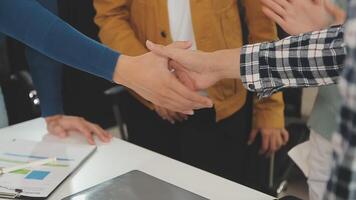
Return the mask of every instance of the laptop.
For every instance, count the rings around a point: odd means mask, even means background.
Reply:
[[[203,197],[171,184],[154,177],[143,172],[135,170],[122,175],[98,185],[78,193],[65,198],[62,200],[131,200],[198,200],[208,200]]]

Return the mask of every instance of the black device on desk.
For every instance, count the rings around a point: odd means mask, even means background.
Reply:
[[[140,171],[135,170],[122,175],[98,185],[68,197],[67,197],[62,200],[183,200],[207,200],[207,199],[198,195],[161,180]]]

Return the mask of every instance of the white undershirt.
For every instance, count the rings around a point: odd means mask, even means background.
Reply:
[[[194,34],[192,21],[190,4],[190,0],[167,0],[168,2],[168,9],[169,21],[171,36],[173,41],[191,41],[192,45],[191,49],[193,50],[197,50],[197,48]],[[200,91],[199,93],[202,95],[206,96],[208,95],[206,91]]]
[[[193,29],[191,13],[190,4],[190,0],[167,0],[168,2],[168,7],[169,21],[171,36],[174,42],[175,41],[191,41],[193,44],[191,49],[196,50],[196,43]]]

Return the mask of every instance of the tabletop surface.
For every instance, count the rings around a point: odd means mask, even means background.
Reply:
[[[114,139],[108,144],[100,144],[98,141],[98,150],[77,170],[51,195],[49,199],[58,200],[120,175],[121,175],[133,170],[139,170],[163,180],[209,199],[224,200],[271,200],[275,198],[249,188],[204,171],[198,169],[180,162],[118,139]],[[60,139],[47,134],[44,119],[36,119],[30,121],[6,128],[0,130],[0,139],[24,139],[36,141],[52,141],[76,143],[86,143],[85,139],[75,134],[71,137],[66,139]]]

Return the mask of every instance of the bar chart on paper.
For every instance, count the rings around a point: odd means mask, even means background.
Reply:
[[[17,191],[21,191],[21,195],[32,197],[46,197],[71,173],[95,150],[95,147],[86,145],[73,145],[57,143],[36,142],[21,140],[12,140],[10,141],[0,141],[0,168],[12,167],[26,164],[35,161],[56,157],[57,161],[40,166],[26,168],[13,171],[0,176],[0,192],[9,193]]]

